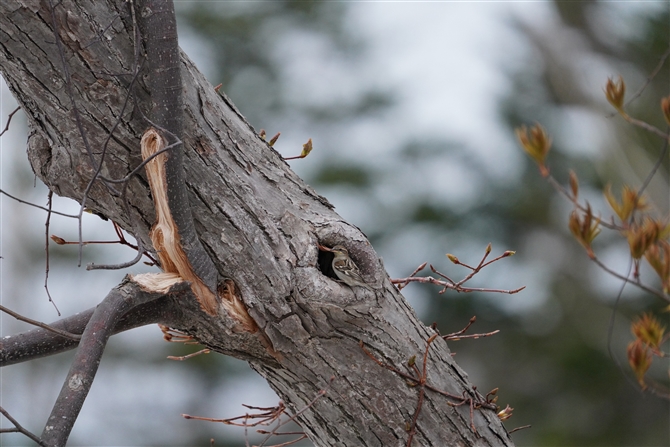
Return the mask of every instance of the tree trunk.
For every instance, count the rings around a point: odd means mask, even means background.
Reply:
[[[219,298],[223,300],[213,316],[204,311],[192,295],[169,300],[175,311],[160,322],[185,332],[215,351],[247,360],[269,383],[294,414],[305,408],[334,377],[328,391],[298,417],[299,423],[317,446],[401,446],[407,443],[420,394],[424,395],[412,445],[433,446],[460,445],[496,446],[513,444],[498,417],[453,361],[445,341],[437,337],[427,349],[427,340],[436,332],[423,324],[389,280],[382,263],[360,230],[342,220],[329,203],[293,173],[282,157],[263,141],[224,95],[220,95],[182,52],[183,108],[184,128],[183,138],[184,176],[195,228],[200,242],[221,277]],[[124,195],[122,185],[95,180],[86,195],[87,186],[98,168],[105,179],[122,179],[142,162],[139,146],[153,102],[144,71],[134,75],[144,56],[128,1],[62,1],[52,9],[46,0],[6,0],[0,3],[0,71],[29,119],[28,157],[35,173],[53,192],[73,199],[102,214],[137,236],[145,248],[153,246],[148,235],[156,216],[144,169],[130,180]],[[321,273],[319,244],[331,247],[339,243],[347,247],[373,292],[360,287],[351,288]],[[426,348],[426,385],[472,400],[461,401],[419,386],[408,386],[408,380],[380,363],[413,376],[408,360],[416,355],[416,365],[421,371]],[[253,319],[253,328],[245,324],[245,312]],[[138,7],[135,16],[150,13]],[[377,360],[366,354],[360,342]]]

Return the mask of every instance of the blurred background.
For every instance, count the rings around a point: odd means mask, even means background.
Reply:
[[[442,333],[458,331],[476,314],[475,332],[501,331],[494,337],[450,343],[458,362],[482,392],[499,386],[499,403],[516,409],[506,427],[533,426],[512,435],[518,446],[670,446],[670,408],[667,401],[639,391],[631,378],[625,354],[631,320],[644,311],[660,312],[665,304],[608,276],[591,263],[566,227],[571,204],[553,191],[515,142],[514,126],[542,122],[555,141],[548,163],[554,177],[566,184],[569,168],[580,177],[580,192],[605,219],[611,215],[601,191],[610,182],[618,195],[622,184],[639,187],[660,154],[663,141],[614,117],[602,91],[608,77],[624,76],[630,95],[645,83],[670,44],[670,3],[565,1],[479,3],[274,2],[177,2],[181,46],[213,83],[221,87],[256,129],[282,134],[275,148],[286,157],[300,154],[302,144],[312,137],[315,151],[306,159],[289,162],[297,173],[336,206],[340,215],[366,232],[392,277],[405,277],[425,260],[456,279],[469,273],[451,264],[444,254],[452,253],[468,264],[477,264],[490,241],[495,255],[514,249],[517,255],[491,265],[469,283],[474,287],[509,289],[526,286],[520,294],[439,294],[436,286],[412,284],[402,291],[426,324],[436,322]],[[70,445],[195,445],[244,446],[244,430],[180,417],[182,413],[222,418],[245,414],[242,405],[276,406],[277,397],[244,362],[211,353],[183,362],[165,360],[167,355],[184,355],[200,348],[163,342],[159,328],[152,325],[112,338],[95,382],[70,439]],[[44,213],[0,197],[1,304],[29,317],[48,322],[59,318],[44,289]],[[1,405],[30,430],[40,433],[68,369],[72,353],[1,369]],[[51,244],[50,292],[64,317],[96,305],[126,272],[89,272],[77,267],[77,248]],[[44,206],[48,191],[34,176],[25,157],[26,120],[20,111],[0,141],[1,188]],[[629,108],[632,115],[665,129],[659,103],[670,91],[670,61]],[[617,235],[603,234],[594,242],[597,255],[613,269],[624,274],[629,269],[628,248]],[[667,156],[647,191],[650,201],[668,215],[670,165]],[[114,246],[86,246],[83,262],[119,262],[133,257],[131,249]],[[111,223],[87,215],[83,234],[86,240],[115,240]],[[76,223],[53,215],[50,233],[76,241]],[[0,115],[2,128],[16,104],[3,82]],[[30,328],[3,314],[0,319],[2,336]],[[656,360],[651,375],[667,384],[668,364]],[[23,436],[1,435],[0,445],[31,445]],[[79,205],[55,197],[54,209],[75,213]],[[616,306],[610,357],[607,333]],[[657,287],[654,276],[643,270],[642,279]]]

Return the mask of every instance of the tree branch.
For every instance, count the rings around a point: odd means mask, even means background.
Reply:
[[[93,314],[95,307],[57,321],[49,325],[50,329],[42,328],[34,329],[26,332],[0,338],[0,367],[7,366],[61,353],[76,348],[79,343],[79,338],[75,340],[58,334],[53,329],[63,331],[68,334],[81,335]],[[150,324],[165,323],[173,319],[168,315],[173,311],[169,301],[166,297],[135,307],[122,317],[113,329],[112,335]]]
[[[0,429],[0,433],[8,433],[17,432],[22,434],[26,436],[41,446],[45,446],[45,444],[35,435],[31,432],[27,430],[12,417],[4,408],[0,407],[0,413],[6,417],[14,426],[16,428],[10,429]]]
[[[180,61],[174,5],[172,1],[158,0],[146,0],[140,14],[140,26],[145,42],[149,72],[149,84],[153,106],[151,113],[151,124],[162,131],[169,145],[176,144],[167,154],[165,166],[167,181],[167,194],[169,209],[178,231],[181,245],[194,272],[204,283],[214,296],[217,288],[218,273],[214,264],[204,249],[196,232],[184,179],[183,154],[183,105]],[[208,299],[197,293],[198,298],[206,311],[211,315],[215,314],[214,299]]]
[[[113,289],[107,296],[95,309],[82,335],[75,358],[40,439],[48,446],[64,446],[66,442],[92,384],[108,339],[112,334],[121,317],[131,309],[135,307],[161,298],[165,294],[158,292],[146,292],[136,283],[126,278],[121,285]],[[171,289],[169,293],[176,293],[182,291],[188,286],[184,283],[179,283]]]

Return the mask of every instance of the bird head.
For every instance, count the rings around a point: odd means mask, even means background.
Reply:
[[[343,246],[341,245],[336,245],[329,251],[331,251],[337,255],[349,256],[348,250]]]

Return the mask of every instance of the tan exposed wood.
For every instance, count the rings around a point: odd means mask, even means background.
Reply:
[[[217,298],[194,272],[180,243],[179,232],[170,212],[167,195],[167,184],[165,168],[168,153],[164,152],[151,159],[145,166],[156,212],[156,222],[152,228],[150,236],[164,272],[177,274],[185,280],[190,282],[193,291],[204,311],[211,315],[216,315],[218,307]],[[166,148],[166,141],[156,129],[150,127],[143,135],[141,139],[141,153],[144,160]]]

